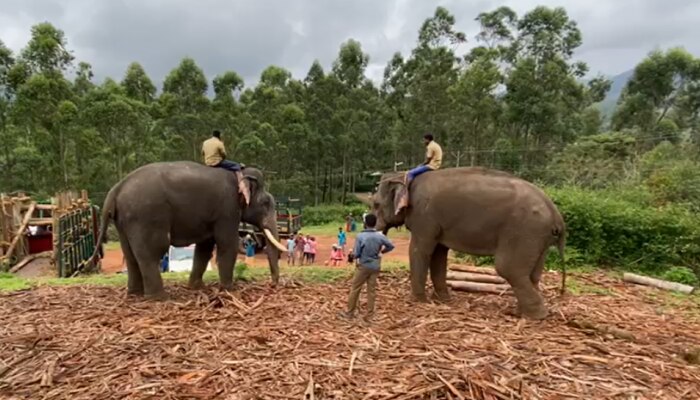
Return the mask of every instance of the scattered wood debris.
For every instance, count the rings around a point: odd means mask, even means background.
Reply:
[[[0,398],[103,399],[129,398],[190,399],[496,399],[695,399],[700,398],[700,367],[689,363],[700,340],[700,316],[688,306],[665,310],[662,315],[640,288],[593,277],[612,294],[559,297],[555,288],[543,291],[552,312],[545,321],[526,321],[509,316],[506,311],[515,305],[512,297],[455,292],[451,304],[411,304],[405,274],[380,276],[376,318],[370,323],[343,320],[335,317],[346,301],[349,282],[272,289],[264,284],[242,284],[236,293],[220,292],[214,285],[197,292],[180,285],[168,286],[170,300],[161,303],[126,297],[124,287],[43,287],[28,291],[0,294]],[[634,340],[617,337],[612,328],[633,334]],[[557,282],[558,276],[545,274],[544,281]]]

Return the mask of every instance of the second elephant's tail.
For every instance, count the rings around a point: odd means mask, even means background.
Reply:
[[[93,254],[90,259],[90,263],[94,266],[103,253],[101,251],[103,243],[106,242],[105,238],[106,238],[109,222],[116,217],[116,197],[120,184],[116,184],[109,192],[106,197],[103,205],[99,235],[95,242],[95,248]]]
[[[564,294],[566,285],[566,265],[564,252],[566,240],[566,229],[563,225],[555,229],[553,233],[557,238],[556,244],[561,259],[562,271],[562,279],[561,283],[560,294]]]

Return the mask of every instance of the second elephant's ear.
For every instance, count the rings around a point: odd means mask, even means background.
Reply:
[[[256,186],[255,183],[250,181],[250,179],[244,178],[243,179],[243,186],[244,186],[248,189],[248,193],[250,193],[250,201],[252,204],[254,197],[255,199],[255,190]],[[244,195],[240,193],[238,195],[240,203],[242,208],[246,208],[245,199],[243,196]]]
[[[395,213],[398,208],[399,208],[399,204],[401,200],[404,190],[406,190],[404,185],[400,185],[396,184],[398,185],[393,185],[393,191],[392,189],[393,197],[393,204],[394,208],[393,209]]]

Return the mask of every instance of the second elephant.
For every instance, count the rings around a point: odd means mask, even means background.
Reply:
[[[419,301],[426,301],[425,288],[428,270],[431,276],[436,298],[446,301],[449,297],[446,280],[447,270],[447,257],[449,249],[479,256],[495,256],[496,270],[513,288],[520,314],[533,319],[544,319],[548,313],[538,287],[549,247],[556,244],[563,259],[566,232],[565,223],[557,208],[544,192],[529,182],[500,171],[476,167],[464,167],[433,171],[420,175],[410,185],[410,206],[397,214],[395,210],[403,187],[404,175],[399,173],[384,174],[371,201],[371,206],[378,219],[377,229],[386,232],[391,228],[405,225],[412,232],[409,251],[412,295]],[[562,281],[562,291],[565,284],[565,270]]]

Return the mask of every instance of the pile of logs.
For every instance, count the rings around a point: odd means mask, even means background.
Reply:
[[[499,294],[510,293],[511,289],[509,284],[505,280],[499,276],[493,268],[456,265],[450,265],[447,274],[447,283],[453,290],[473,292],[490,293]]]

